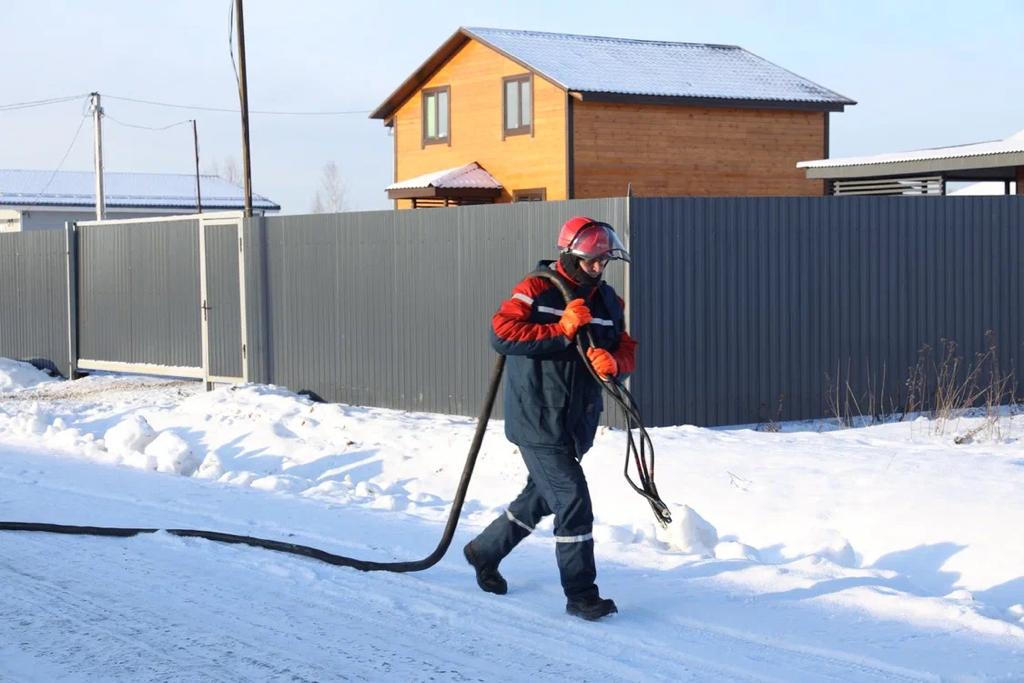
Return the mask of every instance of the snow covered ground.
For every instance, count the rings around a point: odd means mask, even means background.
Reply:
[[[678,519],[668,534],[656,529],[650,509],[622,480],[623,433],[603,429],[584,463],[595,502],[599,586],[619,604],[620,614],[592,624],[564,615],[549,524],[521,545],[501,566],[511,588],[506,597],[480,593],[459,549],[519,491],[526,471],[498,421],[491,423],[452,549],[436,567],[418,574],[363,573],[269,551],[159,534],[120,539],[0,531],[0,681],[335,680],[1024,681],[1024,415],[1016,415],[964,445],[954,445],[979,419],[947,425],[941,434],[928,419],[837,431],[824,422],[783,425],[782,432],[680,427],[653,430],[659,489]],[[474,429],[473,419],[311,402],[279,388],[251,385],[203,393],[197,383],[102,374],[72,382],[53,381],[26,365],[0,359],[0,520],[88,525],[201,528],[307,544],[349,556],[383,561],[420,559],[438,541]]]

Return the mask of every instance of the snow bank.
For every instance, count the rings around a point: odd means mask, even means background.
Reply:
[[[5,358],[0,358],[0,392],[9,392],[33,387],[48,382],[57,381],[46,373],[36,368],[29,363],[16,361]]]

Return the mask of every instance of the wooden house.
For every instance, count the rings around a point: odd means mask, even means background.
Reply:
[[[394,183],[386,189],[398,208],[476,203],[623,196],[629,184],[636,195],[821,195],[826,190],[823,181],[807,179],[795,163],[803,159],[829,156],[829,114],[855,102],[735,46],[652,41],[482,28],[460,28],[370,115],[394,130]]]

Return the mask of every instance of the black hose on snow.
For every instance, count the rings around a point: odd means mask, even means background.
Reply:
[[[433,552],[422,560],[398,562],[373,562],[334,554],[309,546],[259,538],[204,530],[185,529],[131,528],[81,526],[26,522],[0,522],[0,531],[28,531],[91,536],[126,537],[163,531],[174,536],[201,538],[224,543],[241,544],[312,558],[332,565],[350,567],[363,571],[415,572],[430,568],[443,557],[452,541],[503,373],[505,356],[499,355],[492,372],[491,380],[478,419],[476,429],[442,537]],[[594,346],[588,329],[576,337],[577,348],[585,367],[624,412],[627,420],[627,453],[624,473],[629,485],[649,502],[659,523],[664,526],[671,522],[671,515],[668,508],[658,495],[653,478],[654,454],[650,439],[642,423],[637,405],[628,390],[615,379],[602,380],[592,368],[586,356],[584,341]],[[552,271],[542,269],[530,274],[548,279],[555,285],[568,303],[572,296],[564,282]],[[631,454],[637,469],[640,485],[635,484],[628,471]],[[637,429],[641,436],[638,450],[631,429]]]
[[[126,537],[162,531],[175,536],[200,538],[226,543],[243,544],[307,557],[334,565],[349,567],[364,571],[412,572],[429,569],[443,557],[452,541],[493,406],[505,363],[505,356],[500,355],[495,363],[490,384],[479,417],[475,433],[442,537],[434,551],[426,557],[417,561],[393,562],[378,562],[361,560],[334,554],[312,547],[285,542],[211,531],[187,529],[126,528],[77,526],[41,523],[17,522],[0,522],[0,531],[29,531],[80,535]]]

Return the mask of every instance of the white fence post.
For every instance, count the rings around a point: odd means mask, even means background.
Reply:
[[[78,367],[78,299],[77,293],[78,271],[77,244],[77,226],[73,221],[65,222],[66,268],[66,280],[67,304],[66,308],[68,332],[68,380],[79,378]]]

